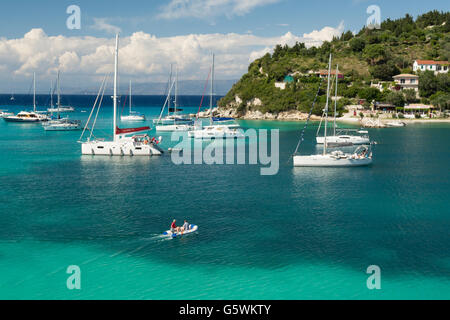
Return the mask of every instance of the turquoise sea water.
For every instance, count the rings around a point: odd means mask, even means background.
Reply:
[[[450,223],[449,194],[450,125],[446,124],[417,124],[402,128],[370,130],[371,137],[377,141],[374,164],[369,168],[331,169],[293,168],[288,158],[295,148],[303,123],[252,121],[242,121],[241,125],[247,128],[280,129],[280,170],[276,176],[261,176],[259,165],[174,165],[168,155],[158,158],[108,158],[80,156],[79,132],[46,132],[38,125],[11,124],[0,120],[0,298],[5,299],[422,299],[450,299]],[[199,226],[199,232],[181,239],[165,240],[158,236],[168,228],[173,217],[180,222],[185,218]],[[377,264],[381,269],[381,290],[368,291],[366,268]],[[66,269],[70,264],[81,267],[81,290],[68,290]],[[160,111],[157,103],[144,101],[135,109],[152,117]],[[308,129],[301,153],[317,152],[312,142],[316,123]],[[110,128],[111,108],[105,107],[100,114],[99,127],[106,131]],[[71,117],[86,119],[89,114],[78,109]],[[163,148],[170,147],[169,136],[164,134]],[[186,111],[196,112],[194,101]]]

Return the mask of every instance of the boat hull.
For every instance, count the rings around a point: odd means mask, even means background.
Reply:
[[[244,139],[245,137],[244,133],[236,127],[224,126],[219,125],[206,127],[200,130],[196,130],[189,132],[189,137],[196,139]]]
[[[182,236],[194,233],[197,231],[198,231],[198,226],[194,225],[190,225],[190,229],[186,231],[182,232],[174,233],[170,230],[167,231],[163,233],[163,236],[167,236],[173,238],[182,237]]]
[[[145,116],[141,115],[143,116],[132,115],[130,116],[123,116],[121,117],[121,121],[129,121],[127,122],[136,121],[146,121]]]
[[[47,131],[77,131],[81,130],[81,126],[65,126],[52,125],[48,126],[44,126],[44,130]]]
[[[82,143],[82,155],[109,156],[159,156],[163,154],[163,151],[158,147],[152,144],[137,144],[130,142],[96,141],[90,141]]]
[[[8,116],[3,118],[6,122],[26,123],[36,123],[41,121],[43,120],[32,118],[26,119],[15,117]]]
[[[328,137],[327,138],[327,144],[338,144],[336,145],[344,144],[363,145],[370,144],[370,140],[368,137],[350,136],[330,136]],[[316,140],[317,144],[324,144],[325,142],[325,138],[323,137],[316,137]]]
[[[156,131],[163,132],[185,132],[194,130],[194,126],[188,125],[165,125],[161,126],[156,126]]]
[[[297,167],[349,167],[368,166],[373,162],[372,158],[350,158],[348,157],[344,158],[319,155],[314,155],[310,156],[294,156],[294,166]]]

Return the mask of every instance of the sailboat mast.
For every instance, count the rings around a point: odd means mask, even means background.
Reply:
[[[176,75],[175,92],[175,96],[174,103],[175,113],[177,112],[178,102],[178,64],[176,67]]]
[[[171,99],[172,94],[171,93],[173,83],[172,82],[173,68],[173,64],[171,64],[170,67],[169,85],[170,86],[169,90],[168,105],[168,115],[170,115]]]
[[[129,112],[131,116],[132,108],[132,82],[130,79],[129,86]]]
[[[338,84],[338,79],[339,71],[338,66],[337,64],[336,71],[336,79],[335,96],[334,113],[334,136],[336,136],[336,128],[337,126],[336,121],[337,103]]]
[[[327,147],[327,135],[328,117],[328,108],[329,104],[330,88],[331,78],[330,76],[331,72],[331,68],[332,56],[330,52],[329,64],[328,74],[328,78],[327,95],[325,110],[325,125],[324,138],[324,142],[323,155],[326,155]]]
[[[51,100],[50,103],[50,107],[53,108],[53,89],[54,91],[53,84],[53,80],[51,80],[51,87],[50,96]]]
[[[117,118],[116,120],[117,112],[117,95],[118,65],[118,54],[119,38],[119,34],[116,34],[115,58],[114,82],[114,86],[113,107],[113,133],[114,141],[117,141],[116,131],[117,125]]]
[[[210,101],[210,123],[212,126],[213,122],[213,116],[212,112],[213,108],[213,104],[214,86],[214,76],[215,60],[215,56],[213,52],[212,58],[212,62],[211,77],[211,82]]]
[[[60,72],[58,69],[57,78],[57,110],[58,108],[57,115],[58,120],[60,117],[60,110],[61,106],[60,99]]]
[[[36,78],[35,80],[36,76],[34,71],[33,76],[33,111],[36,112]]]

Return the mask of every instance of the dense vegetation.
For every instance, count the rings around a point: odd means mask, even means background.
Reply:
[[[322,80],[315,76],[309,76],[308,71],[312,70],[316,71],[326,69],[330,52],[333,54],[333,66],[339,65],[339,70],[344,74],[344,78],[339,80],[338,95],[345,97],[339,100],[338,109],[342,110],[345,105],[356,103],[357,99],[365,99],[367,108],[372,101],[389,102],[401,108],[405,103],[418,102],[415,93],[408,90],[401,92],[387,90],[393,81],[392,76],[402,73],[412,73],[413,60],[422,59],[450,61],[450,12],[431,11],[420,16],[415,20],[409,15],[400,19],[383,21],[380,29],[364,28],[356,35],[349,31],[343,33],[340,37],[336,37],[330,42],[325,42],[319,47],[308,48],[302,43],[296,43],[293,47],[277,45],[272,54],[268,54],[250,64],[248,71],[220,102],[219,106],[223,107],[235,101],[237,95],[242,101],[237,110],[244,113],[248,108],[247,103],[258,97],[262,102],[262,106],[252,107],[264,112],[278,113],[282,111],[297,110],[308,112]],[[450,99],[449,74],[436,76],[431,72],[420,73],[420,96],[423,103],[432,103],[441,108],[449,108]],[[320,94],[314,113],[320,114],[326,99],[326,83],[322,83]],[[283,81],[287,75],[293,75],[294,81],[286,84],[286,90],[281,90],[275,87],[275,82]],[[369,86],[371,82],[387,81],[383,85],[384,91]]]

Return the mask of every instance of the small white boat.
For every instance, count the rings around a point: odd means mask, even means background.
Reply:
[[[366,166],[372,164],[372,154],[370,153],[368,148],[363,146],[361,149],[356,151],[352,154],[348,154],[341,151],[335,151],[328,154],[322,155],[298,156],[294,156],[294,166],[297,167],[347,167]]]
[[[196,139],[242,139],[246,137],[240,128],[236,127],[231,127],[227,125],[213,125],[211,126],[206,126],[199,130],[190,131],[188,134],[189,137]]]
[[[81,121],[79,120],[71,120],[67,118],[62,119],[52,120],[51,120],[44,124],[43,125],[45,131],[74,131],[81,130],[82,128]]]
[[[338,135],[334,136],[328,136],[326,137],[327,143],[339,145],[339,144],[352,145],[357,145],[370,144],[370,139],[368,136],[348,135]],[[325,137],[316,137],[316,140],[317,144],[324,144],[325,142]]]
[[[137,113],[133,112],[128,115],[125,116],[121,116],[121,121],[127,122],[140,121],[144,121],[146,120],[145,115],[142,115],[136,112]]]
[[[165,132],[183,132],[190,131],[194,129],[192,120],[189,115],[178,113],[183,110],[178,108],[178,67],[176,70],[176,77],[174,81],[172,81],[172,70],[173,66],[171,64],[171,70],[169,80],[169,87],[168,94],[159,116],[157,119],[153,119],[153,122],[156,126],[156,131]],[[174,106],[171,106],[172,98],[172,90],[175,85]],[[163,117],[166,107],[168,112],[166,116]]]
[[[188,132],[194,130],[194,126],[189,124],[173,124],[171,125],[160,125],[156,126],[156,131],[163,132]]]
[[[74,107],[68,106],[63,106],[59,107],[53,108],[48,108],[47,111],[51,113],[55,113],[58,112],[63,113],[70,112],[74,112]]]
[[[8,122],[33,123],[36,122],[47,121],[48,119],[46,115],[44,115],[34,112],[21,111],[16,115],[14,115],[4,116],[3,119]]]
[[[129,88],[129,114],[127,115],[122,115],[121,117],[121,121],[127,122],[140,121],[144,121],[146,120],[145,115],[143,115],[137,112],[133,111],[132,110],[132,94],[131,81],[130,79]]]
[[[405,122],[397,121],[389,121],[391,122],[387,122],[386,125],[388,127],[405,127],[406,125],[406,123]]]
[[[182,236],[194,233],[199,230],[197,225],[193,225],[191,224],[188,230],[181,232],[175,233],[170,230],[167,231],[163,233],[163,236],[167,236],[173,238],[182,237]]]
[[[16,115],[13,114],[8,116],[4,116],[3,119],[8,122],[32,123],[35,122],[48,121],[49,117],[47,116],[46,111],[37,111],[36,98],[36,76],[34,72],[33,75],[33,111],[29,112],[30,111],[21,111]]]

